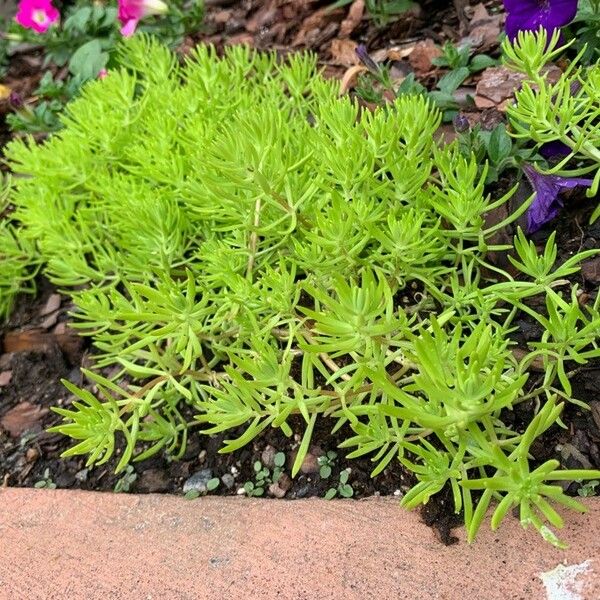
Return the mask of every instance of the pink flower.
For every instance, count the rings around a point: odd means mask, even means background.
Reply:
[[[108,73],[107,69],[103,68],[99,71],[97,78],[100,80],[101,80],[105,79],[108,75]]]
[[[15,19],[19,24],[25,28],[32,29],[38,33],[45,33],[51,25],[58,21],[60,17],[60,13],[52,4],[52,0],[20,0],[17,14]]]
[[[161,0],[118,0],[118,18],[123,26],[120,31],[124,37],[128,37],[132,36],[136,29],[139,21],[147,16],[152,15],[163,14],[168,11],[167,5]]]

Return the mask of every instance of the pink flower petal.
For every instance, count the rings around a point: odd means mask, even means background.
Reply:
[[[139,20],[135,19],[129,19],[124,25],[119,32],[125,37],[131,37],[134,33],[137,27]]]

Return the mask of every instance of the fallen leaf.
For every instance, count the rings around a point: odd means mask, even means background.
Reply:
[[[0,420],[0,425],[13,437],[19,437],[23,432],[36,426],[43,417],[50,411],[46,408],[31,404],[28,400],[18,404],[7,412]]]
[[[359,65],[354,65],[346,70],[344,74],[341,79],[340,86],[340,95],[343,95],[356,86],[357,81],[360,74],[367,71],[366,67]]]
[[[335,39],[332,40],[330,49],[332,57],[332,63],[345,66],[352,66],[357,64],[359,60],[356,54],[357,43],[349,39]]]
[[[340,37],[349,37],[352,33],[361,22],[364,14],[365,6],[364,0],[354,0],[348,12],[347,18],[343,20],[341,24],[339,33]]]

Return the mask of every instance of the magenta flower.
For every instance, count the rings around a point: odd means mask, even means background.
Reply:
[[[58,21],[60,17],[60,13],[52,4],[52,0],[20,0],[17,13],[15,19],[21,26],[28,29],[32,29],[38,33],[45,33],[51,25]]]
[[[565,189],[571,189],[580,186],[590,187],[594,181],[590,179],[578,178],[566,178],[555,175],[546,175],[539,172],[532,165],[524,164],[523,170],[529,181],[533,189],[535,195],[532,203],[527,212],[527,227],[529,234],[538,230],[545,224],[555,218],[563,204],[559,194]]]
[[[139,21],[147,16],[154,15],[163,14],[168,11],[167,5],[161,0],[118,0],[118,18],[123,26],[120,31],[124,37],[128,37],[132,36],[136,29]]]
[[[550,34],[571,22],[577,14],[577,0],[504,0],[504,6],[507,13],[505,28],[508,37],[511,41],[516,38],[518,31],[536,31],[541,27],[547,30]]]

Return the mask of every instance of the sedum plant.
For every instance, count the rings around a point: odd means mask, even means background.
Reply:
[[[578,177],[593,173],[593,179],[589,181],[588,197],[596,196],[600,185],[600,135],[597,124],[597,116],[600,109],[600,64],[583,65],[582,58],[586,52],[585,46],[554,82],[545,76],[545,66],[564,52],[575,40],[563,45],[558,29],[552,35],[541,29],[537,32],[520,32],[513,44],[505,40],[502,46],[507,66],[526,75],[521,90],[517,91],[515,104],[507,109],[514,137],[533,141],[539,148],[560,142],[560,160],[541,173],[563,177]],[[593,223],[600,215],[600,207],[596,207],[591,218]]]
[[[593,251],[582,252],[560,265],[553,235],[541,256],[520,230],[512,245],[497,245],[494,235],[526,210],[527,204],[498,224],[486,225],[485,215],[511,197],[492,198],[485,191],[486,172],[457,146],[434,142],[441,113],[421,96],[404,95],[387,108],[363,112],[351,98],[339,98],[337,84],[319,75],[314,55],[298,54],[283,60],[236,46],[219,59],[212,48],[198,47],[182,65],[166,48],[142,35],[121,46],[121,69],[87,85],[64,117],[64,129],[39,146],[28,140],[14,141],[7,152],[17,177],[9,226],[19,228],[19,240],[34,245],[46,275],[74,299],[74,326],[96,346],[94,369],[85,372],[98,393],[64,382],[76,398],[70,407],[54,409],[65,420],[52,429],[76,440],[65,456],[87,454],[89,465],[106,463],[120,450],[116,471],[159,452],[181,457],[190,433],[228,433],[222,452],[236,451],[271,426],[290,436],[301,422],[304,430],[292,472],[298,473],[318,419],[329,419],[335,431],[346,425],[351,434],[342,444],[351,457],[370,455],[375,475],[398,459],[415,477],[415,484],[401,502],[410,509],[450,485],[472,540],[491,501],[498,503],[492,526],[497,526],[511,507],[519,507],[522,525],[534,525],[549,541],[560,544],[548,526],[560,526],[561,520],[550,503],[585,510],[553,481],[599,479],[599,471],[562,470],[555,460],[536,466],[530,445],[548,428],[559,426],[564,403],[577,403],[568,381],[573,368],[599,356],[600,301],[581,308],[567,279]],[[516,319],[529,314],[546,330],[523,357],[515,354],[511,337]],[[536,415],[524,431],[511,427],[510,410],[526,401]],[[512,250],[511,274],[490,262],[490,251]],[[543,377],[530,377],[532,362],[543,364]],[[538,313],[539,298],[545,299],[549,311]]]

